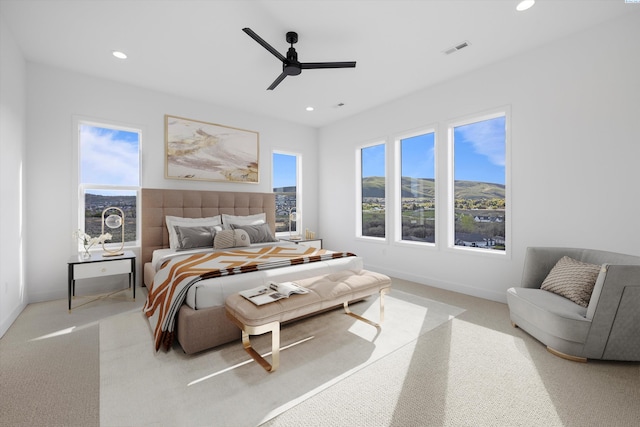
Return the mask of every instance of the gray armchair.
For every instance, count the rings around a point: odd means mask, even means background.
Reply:
[[[572,360],[584,362],[588,359],[597,359],[627,361],[640,361],[640,257],[590,249],[543,247],[528,247],[526,254],[521,286],[508,289],[507,300],[513,325],[519,327],[547,346],[551,353]],[[583,307],[562,296],[540,289],[545,278],[557,262],[565,255],[582,262],[606,266],[606,272],[600,273],[604,280],[599,280],[593,291],[588,307]]]

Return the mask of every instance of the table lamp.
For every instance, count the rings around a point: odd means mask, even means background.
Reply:
[[[122,228],[121,233],[121,244],[119,248],[115,249],[109,249],[105,247],[105,242],[102,242],[102,246],[105,253],[102,255],[106,257],[111,256],[118,256],[124,254],[123,250],[124,246],[124,213],[122,209],[115,207],[108,207],[102,211],[102,234],[105,234],[105,224],[108,228],[113,229]],[[115,211],[120,214],[112,213],[105,217],[108,211]]]
[[[294,239],[298,238],[297,234],[296,237],[292,237],[292,233],[291,226],[292,222],[297,222],[299,218],[299,215],[298,215],[295,207],[289,210],[289,237],[290,239]]]

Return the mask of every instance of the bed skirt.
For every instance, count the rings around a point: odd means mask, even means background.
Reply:
[[[205,309],[195,310],[184,304],[183,304],[178,313],[176,328],[176,338],[185,353],[190,354],[205,350],[233,341],[239,341],[241,337],[241,330],[227,318],[225,312],[225,306],[214,307]]]

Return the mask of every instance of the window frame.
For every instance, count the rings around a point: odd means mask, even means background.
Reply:
[[[73,186],[76,195],[72,198],[77,206],[75,218],[72,220],[76,225],[75,230],[84,230],[85,226],[85,192],[88,190],[110,190],[131,191],[135,192],[136,200],[136,241],[125,242],[124,246],[130,248],[139,247],[141,241],[140,228],[141,208],[142,168],[142,150],[145,131],[145,127],[114,121],[81,116],[74,116],[72,121],[74,141],[73,152],[73,159],[76,169]],[[111,129],[119,131],[134,132],[138,134],[138,186],[131,186],[100,184],[85,184],[81,182],[81,176],[82,172],[81,163],[82,157],[81,148],[81,139],[80,134],[82,125]],[[73,238],[73,251],[82,250],[82,246],[79,239]],[[101,246],[92,248],[92,250],[102,249]]]
[[[272,193],[274,189],[274,164],[273,159],[275,154],[282,155],[292,156],[296,158],[296,213],[300,219],[296,221],[296,234],[302,237],[303,224],[305,219],[302,195],[303,192],[302,187],[303,174],[302,173],[302,153],[278,149],[273,149],[271,153],[271,189]],[[279,232],[273,230],[275,238],[289,238],[289,231],[283,231]]]
[[[356,207],[355,211],[356,219],[355,237],[364,241],[380,243],[388,243],[390,236],[389,230],[390,218],[390,212],[388,208],[388,201],[390,200],[389,185],[389,145],[385,139],[377,139],[363,144],[356,147],[355,154],[355,193]],[[363,215],[362,206],[363,202],[362,195],[362,153],[364,149],[373,147],[380,145],[384,146],[385,159],[384,171],[385,175],[385,237],[366,236],[362,234],[362,228],[363,224],[362,219]]]
[[[432,125],[396,135],[393,139],[394,164],[394,188],[393,207],[394,225],[393,229],[394,243],[401,246],[407,246],[436,249],[439,242],[439,217],[438,210],[441,203],[439,199],[438,158],[438,131],[436,125]],[[402,239],[402,193],[401,189],[402,183],[402,140],[432,133],[434,136],[434,166],[434,198],[435,202],[434,217],[434,242],[426,242],[406,240]]]
[[[448,251],[462,252],[493,257],[503,257],[507,259],[511,259],[512,247],[511,224],[512,219],[511,204],[511,139],[510,135],[511,123],[511,111],[510,106],[504,106],[450,120],[446,123],[447,135],[447,177],[446,184],[447,188],[446,207],[446,224],[447,230],[446,247]],[[455,245],[455,177],[454,128],[493,119],[499,117],[505,117],[505,245],[505,251],[484,248],[459,246]]]

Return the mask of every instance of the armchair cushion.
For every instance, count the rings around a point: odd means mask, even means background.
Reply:
[[[528,319],[530,323],[537,324],[539,329],[554,331],[554,335],[561,339],[573,342],[585,342],[591,323],[585,317],[586,309],[559,295],[549,292],[544,292],[538,289],[522,288],[509,288],[507,293],[510,309],[522,318]]]
[[[597,278],[600,270],[600,266],[593,264],[581,262],[567,256],[563,256],[555,265],[551,270],[541,285],[541,289],[557,294],[566,298],[583,307],[587,307]]]

